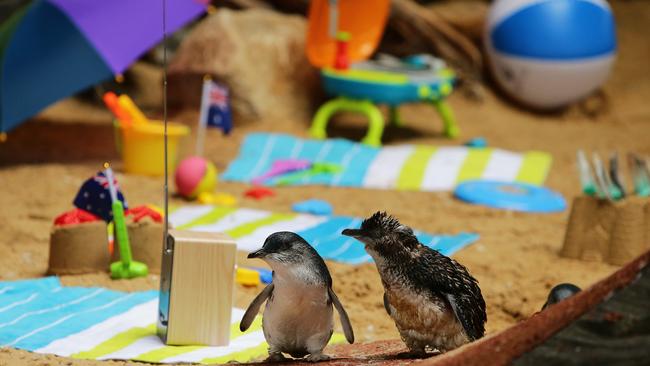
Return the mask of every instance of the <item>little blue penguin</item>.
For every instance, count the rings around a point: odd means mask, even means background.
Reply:
[[[419,357],[425,356],[428,349],[435,349],[441,352],[445,352],[482,337],[485,331],[484,326],[487,319],[485,302],[476,279],[470,275],[466,268],[454,260],[420,243],[410,227],[400,224],[398,220],[384,212],[378,212],[362,222],[360,229],[344,229],[342,234],[353,237],[365,244],[365,249],[374,260],[384,288],[384,305],[389,315],[394,321],[402,339],[409,349],[408,356]]]
[[[562,283],[552,288],[548,296],[546,303],[543,305],[542,310],[543,310],[552,305],[560,302],[576,294],[582,290],[579,287],[573,284],[569,283]]]
[[[264,301],[267,301],[262,320],[263,333],[269,346],[269,356],[267,361],[281,361],[285,359],[283,352],[299,359],[307,355],[306,360],[313,362],[330,359],[322,353],[333,333],[333,305],[338,311],[345,337],[350,344],[354,342],[353,330],[346,312],[332,288],[332,279],[326,264],[313,247],[297,234],[287,231],[274,233],[267,238],[262,248],[249,254],[247,258],[260,258],[270,265],[273,271],[272,281],[250,304],[240,323],[240,329],[244,331],[249,328]]]

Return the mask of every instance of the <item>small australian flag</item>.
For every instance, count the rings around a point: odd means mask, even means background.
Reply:
[[[102,171],[98,173],[84,182],[73,202],[77,208],[90,212],[108,222],[112,221],[113,216],[112,209],[112,203],[110,195],[108,180]],[[123,204],[125,211],[127,208],[127,203],[117,184],[117,181],[114,177],[114,183],[117,190],[117,197]]]
[[[232,118],[229,100],[229,92],[226,86],[218,84],[211,80],[206,80],[203,87],[202,108],[204,110],[202,114],[207,120],[205,125],[218,128],[222,130],[225,135],[229,134],[232,129]]]

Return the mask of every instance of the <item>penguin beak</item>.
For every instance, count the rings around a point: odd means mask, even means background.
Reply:
[[[256,251],[252,252],[248,254],[247,258],[251,259],[252,258],[261,258],[265,257],[267,253],[265,252],[263,248]]]
[[[358,238],[363,236],[363,234],[362,230],[358,229],[344,229],[342,232],[343,235],[351,237]]]

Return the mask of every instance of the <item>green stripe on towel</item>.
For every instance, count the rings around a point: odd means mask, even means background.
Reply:
[[[470,148],[468,153],[459,171],[456,182],[459,183],[468,180],[477,179],[481,178],[490,159],[493,149],[489,148]]]
[[[224,217],[230,214],[236,210],[236,208],[231,207],[217,206],[211,211],[205,215],[199,217],[189,222],[179,226],[177,229],[184,229],[196,226],[203,225],[208,225],[216,222],[220,220]]]
[[[427,166],[429,161],[435,152],[437,147],[422,145],[417,145],[414,150],[405,162],[398,178],[397,185],[397,189],[402,190],[420,190]]]
[[[198,349],[205,348],[205,346],[165,346],[160,348],[144,353],[133,358],[135,360],[154,363],[158,363],[168,358],[194,351]],[[231,324],[230,335],[230,339],[231,341],[245,334],[239,330],[239,322]],[[262,317],[257,316],[246,333],[258,331],[262,328]]]
[[[88,351],[81,352],[71,355],[72,358],[85,359],[95,359],[113,353],[122,349],[142,338],[156,333],[156,325],[155,323],[145,327],[135,327],[120,333],[101,343]]]
[[[538,185],[542,185],[544,183],[552,161],[551,155],[547,153],[536,151],[525,153],[520,169],[516,178],[516,181]]]
[[[260,228],[278,222],[291,220],[297,216],[294,214],[272,214],[268,216],[261,219],[250,222],[244,224],[234,228],[227,231],[226,232],[229,236],[235,239],[245,236],[252,233],[256,230]]]

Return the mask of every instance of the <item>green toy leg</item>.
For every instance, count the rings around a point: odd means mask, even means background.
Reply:
[[[383,117],[379,109],[372,102],[365,100],[353,100],[340,97],[331,100],[321,106],[314,117],[309,133],[313,138],[322,139],[327,137],[326,127],[331,116],[340,111],[356,112],[365,115],[369,120],[369,127],[366,135],[361,142],[368,145],[375,146],[381,146],[381,137],[383,133],[384,125]]]
[[[317,139],[325,139],[327,136],[326,128],[328,121],[337,111],[340,107],[338,99],[332,99],[321,106],[316,113],[312,121],[312,125],[309,131],[310,136]]]
[[[405,125],[403,120],[402,119],[398,109],[398,106],[389,106],[390,120],[391,124],[392,124],[398,127],[402,127]]]
[[[381,138],[383,134],[384,126],[384,121],[381,112],[376,105],[368,101],[364,101],[362,105],[359,106],[362,108],[360,112],[365,114],[369,120],[369,127],[366,136],[362,139],[362,143],[375,147],[381,147]]]
[[[456,123],[453,113],[451,109],[444,101],[445,100],[439,99],[441,100],[433,100],[431,101],[440,115],[442,119],[444,128],[444,133],[447,137],[454,138],[458,137],[460,132],[459,128]]]

